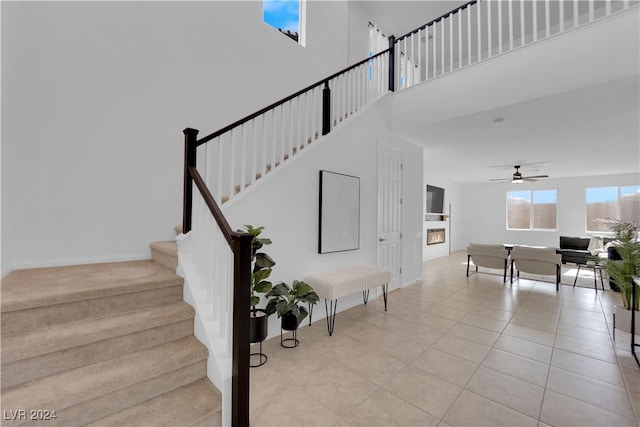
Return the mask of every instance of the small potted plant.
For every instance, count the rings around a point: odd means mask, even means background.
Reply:
[[[630,333],[631,317],[631,309],[640,310],[640,289],[636,289],[636,296],[635,301],[632,301],[632,290],[635,285],[632,278],[640,273],[640,241],[638,237],[638,232],[640,228],[639,224],[629,221],[615,220],[610,224],[610,228],[615,234],[615,240],[613,243],[620,258],[619,260],[609,260],[605,262],[604,267],[611,279],[613,279],[620,289],[623,302],[623,307],[616,305],[616,316],[615,320],[616,328]],[[636,315],[636,323],[640,318]]]
[[[270,239],[259,237],[264,229],[264,227],[254,227],[250,225],[245,225],[245,231],[252,235],[252,257],[251,292],[250,341],[252,343],[262,342],[267,337],[268,331],[268,315],[266,310],[255,308],[259,304],[261,299],[260,295],[269,292],[272,288],[272,283],[267,280],[271,274],[272,268],[276,263],[269,255],[263,252],[259,252],[264,245],[268,245],[272,243]]]
[[[266,311],[268,315],[276,313],[281,320],[281,330],[294,331],[294,336],[293,341],[297,347],[297,341],[295,332],[300,324],[308,315],[308,309],[301,304],[306,303],[312,305],[316,304],[320,300],[318,296],[311,286],[302,281],[294,280],[291,287],[284,283],[277,283],[266,296],[270,298],[266,307]]]

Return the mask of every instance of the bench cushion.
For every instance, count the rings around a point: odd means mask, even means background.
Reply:
[[[341,269],[313,274],[306,277],[305,281],[312,286],[320,298],[333,300],[375,287],[387,284],[391,281],[391,274],[389,270],[380,267],[369,265],[361,265]]]

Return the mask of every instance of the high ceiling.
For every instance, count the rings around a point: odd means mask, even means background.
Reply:
[[[547,174],[555,178],[640,172],[640,27],[637,8],[634,13],[601,22],[560,36],[532,47],[511,52],[500,59],[483,63],[398,93],[394,99],[394,128],[400,136],[424,147],[426,152],[425,170],[445,174],[460,183],[483,183],[489,179],[511,176],[514,165],[521,163],[523,175]],[[409,1],[405,2],[371,1],[363,6],[396,34],[403,34],[420,25],[415,23],[419,16],[437,17],[461,3],[454,2]]]

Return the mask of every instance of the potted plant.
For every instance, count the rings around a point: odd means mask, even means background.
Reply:
[[[639,224],[631,221],[613,220],[609,226],[611,230],[615,233],[615,240],[613,243],[620,257],[620,260],[609,260],[605,262],[604,267],[610,278],[614,280],[620,290],[623,302],[623,307],[616,305],[616,316],[615,318],[616,328],[625,331],[630,332],[631,318],[631,309],[639,310],[640,304],[640,290],[636,288],[636,296],[635,301],[632,301],[632,290],[635,285],[632,278],[640,273],[640,241],[638,237],[638,232],[640,228]],[[635,320],[638,321],[638,315]]]
[[[266,307],[266,311],[268,315],[276,313],[281,320],[281,330],[294,331],[294,348],[298,343],[295,332],[300,324],[308,314],[308,309],[301,304],[306,303],[312,305],[316,304],[320,300],[318,296],[311,286],[302,281],[294,280],[291,287],[284,283],[277,283],[266,296],[270,298]],[[283,342],[281,335],[281,344],[286,347]]]
[[[254,227],[251,225],[245,225],[245,232],[252,234],[252,255],[251,259],[252,263],[251,285],[251,298],[250,303],[251,307],[250,326],[250,343],[262,342],[267,337],[268,331],[268,315],[266,310],[256,308],[261,299],[260,295],[269,292],[272,288],[272,283],[267,280],[270,276],[275,262],[269,255],[263,252],[259,252],[264,245],[268,245],[272,243],[270,239],[259,237],[264,229],[264,227]]]

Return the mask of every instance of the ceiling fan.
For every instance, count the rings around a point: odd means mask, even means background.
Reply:
[[[520,165],[514,165],[515,172],[511,178],[503,178],[491,179],[488,181],[495,182],[509,182],[517,184],[522,183],[526,181],[530,182],[534,182],[538,179],[544,178],[548,178],[550,176],[546,175],[524,176],[519,172]]]

